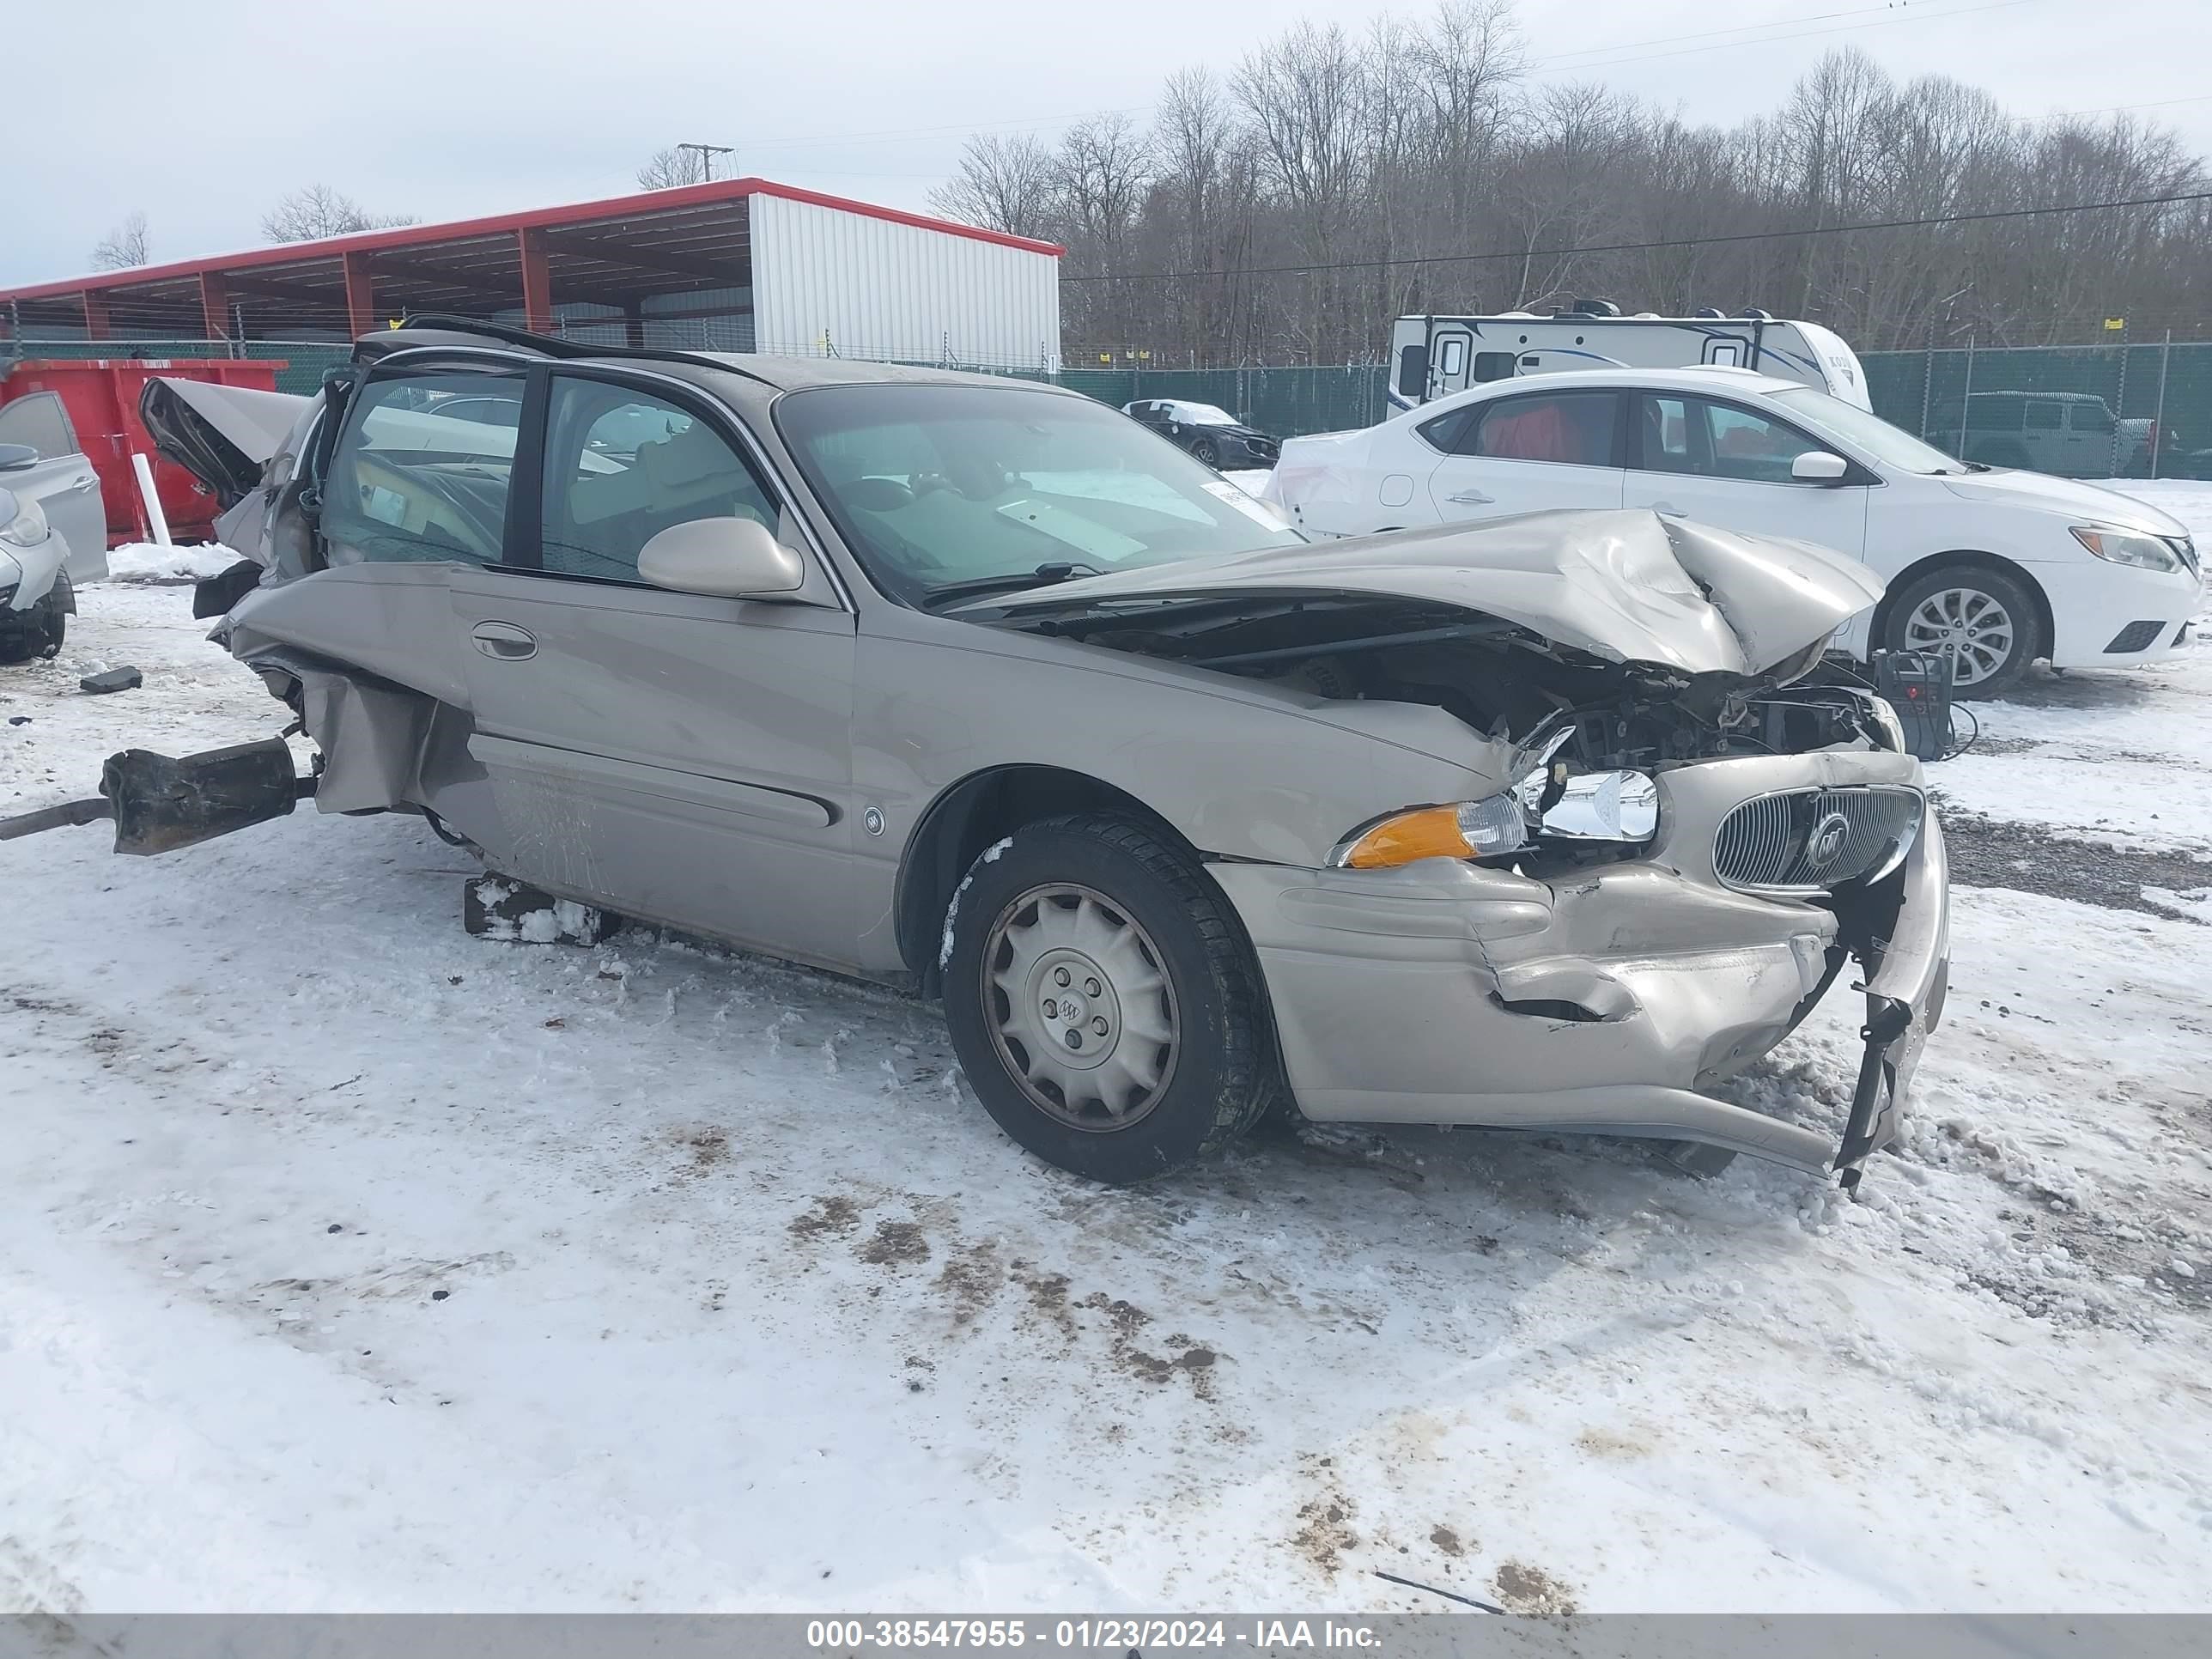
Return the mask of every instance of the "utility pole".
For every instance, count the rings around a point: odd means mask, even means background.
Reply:
[[[681,143],[674,147],[678,150],[698,153],[701,159],[703,179],[711,182],[714,177],[714,158],[717,155],[736,154],[733,146],[720,146],[696,143]]]

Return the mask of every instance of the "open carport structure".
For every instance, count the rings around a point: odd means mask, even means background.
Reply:
[[[352,337],[420,311],[463,312],[581,336],[596,343],[838,355],[1047,370],[1058,367],[1058,246],[748,177],[441,225],[406,227],[0,290],[0,330],[18,338],[299,340]]]

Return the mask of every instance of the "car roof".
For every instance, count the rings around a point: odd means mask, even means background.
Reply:
[[[1059,395],[1082,395],[1020,375],[984,374],[930,366],[895,364],[835,357],[793,357],[673,348],[596,349],[573,341],[471,319],[439,316],[412,319],[401,328],[372,332],[356,343],[356,357],[365,351],[375,359],[417,347],[448,347],[532,357],[550,357],[564,363],[611,368],[649,366],[692,379],[701,371],[724,371],[779,392],[833,385],[904,384],[1021,386]]]
[[[1423,404],[1409,413],[1419,416],[1518,392],[1591,389],[1595,390],[1640,389],[1689,391],[1741,395],[1810,389],[1805,382],[1777,377],[1740,368],[1715,366],[1668,369],[1619,368],[1610,368],[1550,371],[1494,381]]]

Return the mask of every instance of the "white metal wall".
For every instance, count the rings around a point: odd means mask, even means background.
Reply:
[[[820,355],[826,343],[838,355],[854,358],[1055,370],[1059,363],[1058,259],[1053,255],[761,193],[749,199],[757,349],[764,354]]]

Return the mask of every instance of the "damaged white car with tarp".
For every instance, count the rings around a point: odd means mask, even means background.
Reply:
[[[1567,513],[1316,544],[1174,447],[1096,403],[1057,388],[866,363],[592,348],[461,319],[364,338],[350,370],[285,410],[205,384],[157,383],[143,412],[164,447],[234,501],[222,532],[249,561],[200,591],[220,640],[293,708],[319,752],[305,778],[279,741],[175,760],[131,750],[110,761],[102,796],[11,821],[0,834],[113,816],[119,851],[159,851],[291,811],[411,812],[482,861],[502,907],[524,895],[558,918],[533,938],[631,916],[941,998],[964,1075],[1001,1127],[1038,1156],[1101,1181],[1143,1179],[1222,1148],[1279,1099],[1313,1119],[1607,1132],[1752,1153],[1856,1184],[1869,1155],[1892,1139],[1948,982],[1947,877],[1942,836],[1889,708],[1865,690],[1808,680],[1833,633],[1879,598],[1879,580],[1820,550],[1624,511]],[[1866,1001],[1864,1059],[1841,1135],[1758,1114],[1712,1092],[1787,1036],[1856,957]]]

